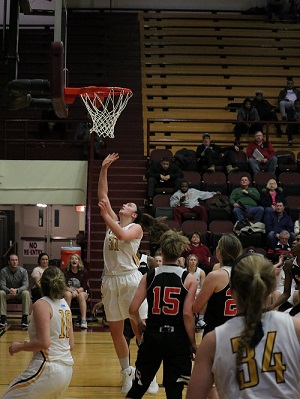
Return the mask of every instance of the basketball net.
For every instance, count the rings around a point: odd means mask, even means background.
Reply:
[[[114,138],[114,130],[117,120],[129,101],[133,94],[131,90],[111,87],[112,88],[107,88],[107,92],[97,91],[95,86],[95,91],[92,93],[81,93],[80,95],[92,120],[92,128],[90,129],[90,133],[95,132],[98,136]]]

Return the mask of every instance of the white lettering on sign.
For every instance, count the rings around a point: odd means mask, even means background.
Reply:
[[[37,256],[41,253],[44,252],[44,241],[24,241],[23,244],[23,256],[32,257],[32,256],[36,257]]]

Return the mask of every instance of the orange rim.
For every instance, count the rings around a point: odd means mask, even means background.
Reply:
[[[75,88],[69,87],[65,87],[64,92],[65,100],[67,104],[71,104],[74,103],[76,97],[78,96],[87,94],[90,98],[94,98],[94,94],[96,93],[101,99],[103,99],[108,96],[111,92],[114,92],[114,95],[118,96],[122,94],[132,94],[132,91],[130,89],[117,87],[106,87],[90,86],[86,86],[88,87]]]

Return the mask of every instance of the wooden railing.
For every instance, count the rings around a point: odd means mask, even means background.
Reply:
[[[231,144],[234,140],[233,128],[237,124],[244,124],[250,122],[241,122],[234,119],[230,120],[226,119],[201,119],[149,118],[147,121],[147,156],[149,156],[152,149],[159,148],[167,148],[172,150],[173,154],[178,150],[184,147],[190,149],[195,149],[202,141],[202,134],[210,130],[206,128],[211,124],[219,124],[220,128],[220,133],[210,133],[213,142],[226,145]],[[256,121],[252,123],[264,124],[264,133],[265,139],[271,141],[276,150],[284,149],[288,149],[296,153],[300,151],[300,141],[297,136],[294,136],[293,147],[288,147],[288,142],[286,134],[283,134],[282,137],[276,137],[273,131],[274,121]],[[240,142],[245,146],[253,139],[253,135],[242,135]],[[298,122],[285,121],[284,125],[297,124]],[[228,126],[232,126],[231,131],[228,130]],[[278,123],[283,124],[280,120]]]

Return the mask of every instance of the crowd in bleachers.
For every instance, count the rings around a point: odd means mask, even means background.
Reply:
[[[262,132],[256,132],[254,138],[246,150],[242,149],[237,142],[226,148],[222,148],[212,143],[210,134],[204,133],[202,143],[194,150],[183,149],[174,155],[170,150],[153,150],[150,155],[146,176],[149,177],[153,168],[162,168],[162,160],[168,163],[167,174],[168,184],[159,174],[150,196],[148,191],[148,210],[156,217],[164,216],[168,225],[191,237],[195,232],[199,233],[200,241],[211,251],[210,264],[203,267],[207,273],[216,262],[214,254],[218,241],[222,235],[234,232],[239,237],[244,249],[251,247],[262,251],[274,262],[278,262],[281,255],[290,253],[292,243],[299,231],[300,197],[300,164],[293,151],[274,151],[270,142],[265,141]],[[257,147],[262,153],[257,156],[253,155]],[[169,170],[176,171],[175,176]],[[162,169],[161,174],[166,172]]]

